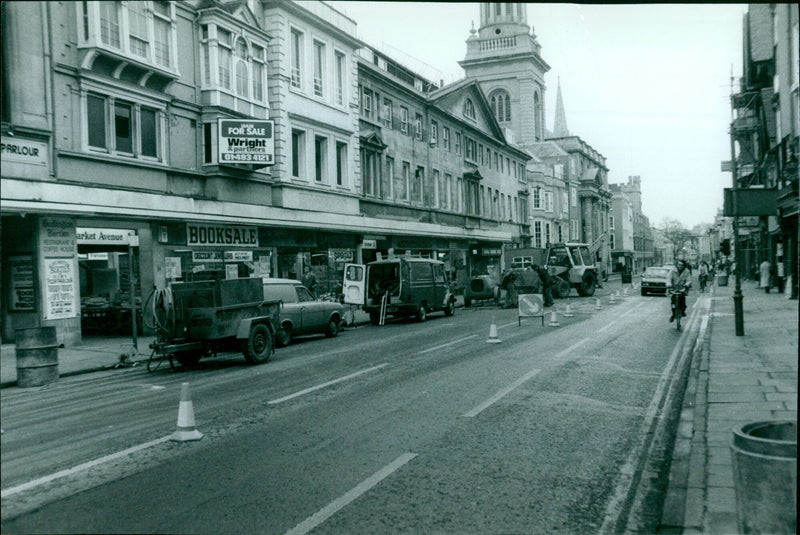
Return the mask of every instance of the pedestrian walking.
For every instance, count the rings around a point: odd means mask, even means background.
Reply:
[[[311,266],[304,266],[304,276],[302,281],[304,286],[308,289],[311,294],[316,298],[317,279],[310,267]]]
[[[541,281],[544,305],[546,307],[551,307],[554,303],[552,292],[553,280],[547,270],[541,266],[535,265],[532,267],[539,277]]]
[[[770,289],[770,278],[771,264],[766,258],[761,264],[759,268],[760,274],[760,287],[765,288],[765,293],[769,293]]]
[[[699,266],[698,271],[699,282],[700,288],[700,292],[705,292],[705,288],[708,280],[709,272],[708,264],[704,261],[702,261]]]

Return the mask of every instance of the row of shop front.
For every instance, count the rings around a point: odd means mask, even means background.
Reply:
[[[344,264],[363,263],[393,256],[408,255],[440,259],[456,286],[463,286],[470,276],[487,273],[500,277],[503,242],[334,231],[185,221],[116,219],[44,214],[4,214],[2,218],[2,293],[2,343],[13,342],[15,329],[58,324],[59,343],[76,344],[86,335],[115,336],[132,333],[131,294],[139,312],[153,290],[177,282],[253,277],[303,278],[304,268],[309,267],[318,281],[316,294],[337,296],[341,291]]]

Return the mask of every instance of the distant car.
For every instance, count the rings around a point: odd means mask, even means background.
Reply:
[[[642,275],[641,284],[641,295],[645,296],[651,293],[666,294],[667,285],[669,281],[671,269],[668,267],[663,266],[661,267],[648,267]]]
[[[277,345],[282,346],[288,345],[295,335],[324,334],[329,337],[337,336],[343,317],[343,307],[339,302],[318,300],[314,298],[307,288],[299,281],[291,279],[265,278],[263,283],[264,295],[265,300],[281,300],[282,304],[280,312],[280,324],[276,334]]]

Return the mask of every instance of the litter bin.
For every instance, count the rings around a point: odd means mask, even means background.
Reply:
[[[797,466],[797,421],[762,421],[735,427],[731,447],[733,464],[737,519],[740,534],[796,534]]]
[[[22,388],[46,385],[58,380],[58,345],[56,331],[56,327],[49,326],[45,327],[20,329],[15,330],[17,385]]]
[[[727,286],[728,284],[728,275],[726,274],[721,274],[716,277],[717,286]]]

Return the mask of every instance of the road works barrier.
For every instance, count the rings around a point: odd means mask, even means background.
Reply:
[[[193,408],[189,386],[186,382],[181,384],[181,393],[176,431],[171,435],[170,440],[175,441],[187,441],[200,440],[204,435],[198,431],[196,427]]]

